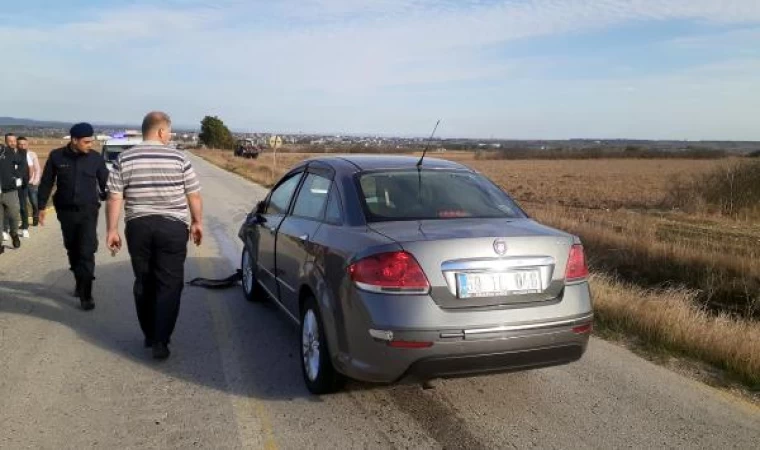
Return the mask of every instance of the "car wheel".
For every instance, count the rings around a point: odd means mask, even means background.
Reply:
[[[308,389],[312,394],[319,395],[335,392],[342,387],[344,377],[336,371],[331,361],[320,313],[316,301],[311,297],[306,300],[301,314],[301,363],[304,380]]]
[[[242,275],[242,282],[243,292],[246,300],[253,302],[259,302],[265,300],[265,292],[257,282],[255,269],[256,265],[248,248],[247,247],[243,249],[241,265]]]

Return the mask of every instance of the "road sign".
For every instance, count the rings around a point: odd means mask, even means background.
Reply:
[[[282,144],[282,140],[281,136],[278,136],[274,135],[269,138],[268,143],[269,147],[275,149],[279,148]]]

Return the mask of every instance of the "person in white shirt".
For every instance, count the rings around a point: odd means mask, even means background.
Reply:
[[[17,139],[17,148],[26,152],[27,161],[29,169],[29,181],[27,193],[29,203],[32,208],[32,217],[33,221],[32,225],[35,227],[39,225],[38,190],[41,178],[42,172],[38,157],[36,153],[28,149],[28,139],[22,136]],[[28,230],[23,230],[21,235],[26,234],[22,237],[28,237]]]

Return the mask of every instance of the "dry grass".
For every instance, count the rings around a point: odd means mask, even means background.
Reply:
[[[490,161],[476,160],[472,152],[448,152],[444,153],[429,153],[430,157],[445,158],[463,163],[484,174],[503,187],[519,202],[537,202],[589,208],[644,208],[658,206],[669,191],[668,179],[678,176],[688,177],[707,173],[717,166],[728,164],[728,160],[543,160]],[[205,150],[193,150],[196,154],[223,167],[229,167],[241,172],[250,172],[251,179],[258,182],[267,182],[261,179],[265,167],[271,169],[272,153],[266,152],[257,160],[244,160],[234,157],[230,151]],[[312,153],[300,153],[278,152],[278,170],[283,171],[291,164],[316,155]]]
[[[644,286],[657,287],[668,285],[684,286],[695,290],[695,299],[714,310],[729,312],[744,317],[760,317],[760,227],[719,218],[695,220],[694,216],[679,214],[647,214],[631,210],[606,211],[569,208],[556,205],[532,205],[528,209],[538,220],[580,236],[586,246],[592,268]]]
[[[282,152],[278,152],[276,157],[277,163],[276,170],[274,166],[274,155],[270,152],[263,153],[258,159],[246,159],[235,157],[231,151],[215,150],[199,150],[193,150],[193,153],[220,167],[231,172],[239,174],[252,181],[265,186],[269,187],[288,171],[293,165],[314,155],[309,154]]]
[[[760,161],[752,159],[744,159],[724,167],[716,168],[708,173],[687,179],[676,179],[671,183],[671,187],[666,203],[691,212],[712,212],[731,217],[748,219],[753,217],[760,218]]]
[[[642,208],[658,207],[669,188],[668,179],[677,176],[688,177],[708,172],[717,166],[728,163],[722,160],[554,160],[480,161],[463,159],[462,162],[486,175],[504,188],[520,202],[535,202],[593,209]]]
[[[710,314],[695,303],[693,292],[681,289],[657,290],[647,290],[615,281],[610,277],[595,275],[591,281],[594,294],[597,323],[609,330],[633,334],[646,344],[700,359],[733,374],[748,385],[760,387],[760,327],[758,323],[719,315]]]

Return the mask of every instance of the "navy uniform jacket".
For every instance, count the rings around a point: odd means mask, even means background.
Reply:
[[[99,206],[100,201],[106,199],[106,188],[108,176],[108,170],[101,155],[97,152],[81,153],[68,146],[51,151],[45,166],[38,191],[38,200],[40,209],[46,208],[54,184],[57,190],[52,201],[57,209],[73,208],[91,206]]]
[[[16,191],[17,187],[16,180],[19,176],[15,166],[15,158],[14,151],[10,148],[0,144],[0,191],[7,192]]]

